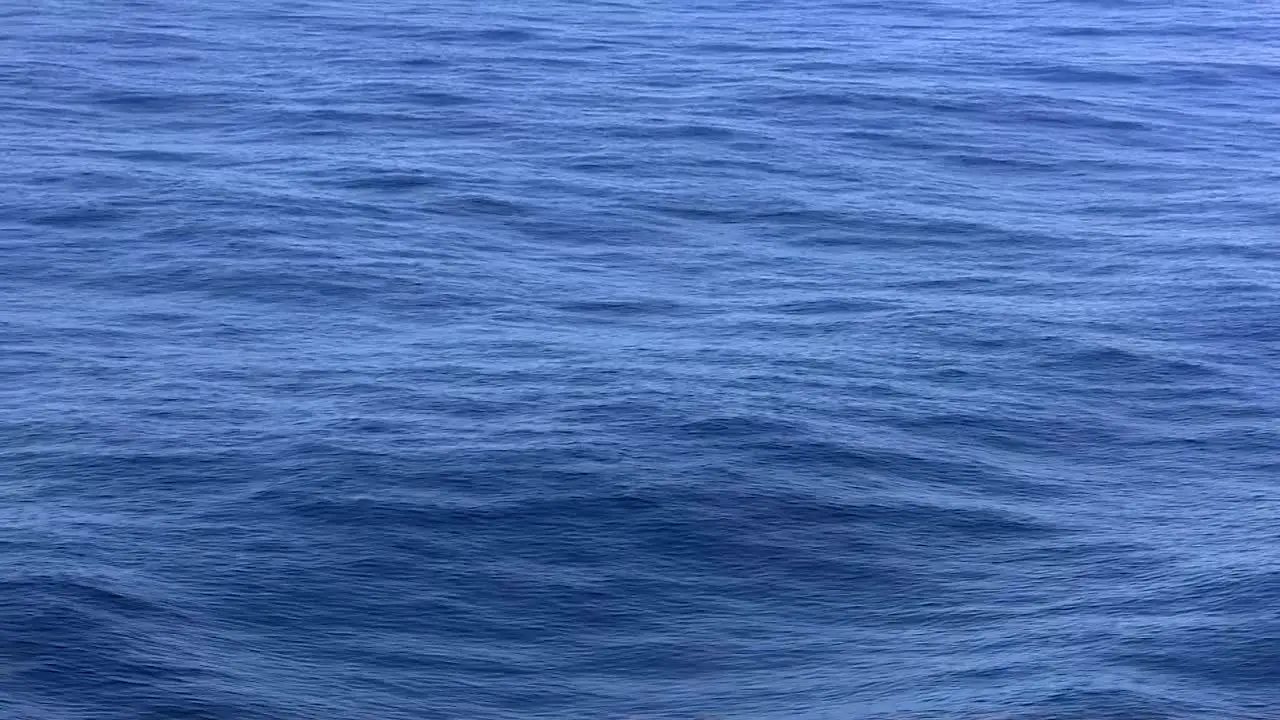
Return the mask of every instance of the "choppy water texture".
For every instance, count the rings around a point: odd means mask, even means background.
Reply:
[[[1267,3],[1150,0],[897,2],[683,0],[428,2],[11,0],[0,9],[0,714],[25,720],[197,719],[781,718],[1272,718],[1280,704],[1280,212],[1280,18]]]

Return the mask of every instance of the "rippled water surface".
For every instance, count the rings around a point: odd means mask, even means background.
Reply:
[[[10,0],[0,12],[0,718],[31,720],[131,719],[844,718],[1273,718],[1280,702],[1280,16],[1261,2],[792,0],[196,1]]]

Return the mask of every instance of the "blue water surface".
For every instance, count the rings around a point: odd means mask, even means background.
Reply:
[[[468,720],[540,718],[1120,719],[1277,718],[1280,698],[1280,13],[1252,0],[488,0],[7,0],[0,16],[0,717],[27,720]]]

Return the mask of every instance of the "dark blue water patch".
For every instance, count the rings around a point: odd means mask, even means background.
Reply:
[[[76,227],[95,226],[116,224],[131,217],[130,213],[107,206],[70,207],[40,215],[33,219],[33,224],[60,227]]]
[[[391,192],[412,191],[424,188],[438,187],[446,183],[443,180],[416,172],[374,171],[340,183],[340,187],[359,190],[369,190],[385,192]]]
[[[1143,83],[1143,77],[1139,75],[1115,71],[1087,69],[1065,65],[1051,66],[1021,69],[1027,77],[1051,83],[1074,84],[1118,84],[1123,85]]]

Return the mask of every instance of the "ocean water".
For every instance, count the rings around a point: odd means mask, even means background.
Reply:
[[[0,9],[0,714],[16,720],[585,719],[1264,719],[1280,713],[1280,14],[1261,1],[761,0],[382,0],[8,0]]]

